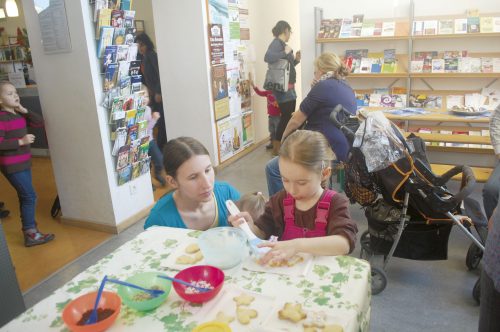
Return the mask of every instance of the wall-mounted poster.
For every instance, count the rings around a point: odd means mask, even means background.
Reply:
[[[224,120],[217,122],[217,130],[219,150],[219,162],[223,162],[229,158],[234,154],[233,147],[234,130],[230,120],[225,118]]]
[[[222,25],[220,24],[209,24],[208,29],[208,34],[210,53],[211,65],[215,65],[224,63],[224,43]]]
[[[212,67],[212,93],[214,104],[215,119],[217,121],[226,117],[229,116],[229,103],[228,90],[226,70],[226,65],[217,65]]]
[[[208,0],[209,18],[209,22],[215,24],[227,24],[228,18],[228,0]]]
[[[229,26],[230,39],[235,40],[240,40],[240,26],[239,13],[239,9],[238,4],[230,2],[228,6]]]
[[[242,142],[243,146],[245,146],[254,141],[254,137],[253,116],[253,112],[247,112],[242,115]]]

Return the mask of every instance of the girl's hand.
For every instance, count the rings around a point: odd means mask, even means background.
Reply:
[[[31,134],[27,134],[22,138],[18,140],[20,146],[23,146],[28,145],[34,142],[35,140],[35,136]]]
[[[152,115],[152,119],[157,121],[157,120],[161,118],[161,116],[159,112],[153,112]]]
[[[231,215],[227,218],[229,222],[232,226],[237,227],[244,221],[245,221],[250,225],[248,226],[253,226],[253,220],[249,213],[247,212],[241,212],[236,215]]]
[[[265,242],[258,245],[258,247],[268,247],[272,249],[264,255],[259,261],[260,264],[265,265],[271,262],[275,262],[279,263],[283,261],[287,262],[290,258],[297,254],[297,245],[294,240],[287,240],[289,241],[269,242]]]
[[[19,105],[16,109],[15,107],[15,111],[22,114],[27,114],[28,112],[28,110],[24,107],[21,105]]]

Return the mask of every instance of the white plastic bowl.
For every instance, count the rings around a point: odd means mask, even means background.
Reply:
[[[228,269],[237,265],[248,255],[247,238],[243,231],[237,228],[229,227],[218,227],[207,230],[200,235],[198,243],[207,265],[212,265],[221,269]]]

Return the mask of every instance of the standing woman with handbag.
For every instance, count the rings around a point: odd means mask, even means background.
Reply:
[[[296,74],[295,67],[300,61],[302,55],[299,50],[294,57],[293,50],[287,44],[291,34],[291,26],[285,21],[279,21],[272,30],[272,32],[275,38],[270,44],[264,57],[264,61],[269,64],[275,63],[281,59],[286,59],[289,61],[290,67],[288,90],[284,92],[276,91],[272,91],[278,103],[281,113],[281,118],[277,128],[276,137],[273,143],[273,154],[277,155],[282,137],[285,129],[295,109],[297,96],[294,87],[296,80]]]

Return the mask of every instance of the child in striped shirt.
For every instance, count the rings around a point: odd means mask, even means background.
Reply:
[[[43,126],[42,119],[36,114],[29,111],[20,104],[20,99],[15,87],[9,81],[0,81],[0,170],[9,182],[16,190],[19,198],[20,204],[22,227],[25,246],[29,247],[46,243],[54,239],[54,234],[43,234],[38,230],[35,219],[36,195],[32,183],[31,161],[30,144],[34,142],[35,136],[27,133],[27,123],[32,127]]]

